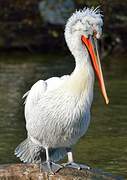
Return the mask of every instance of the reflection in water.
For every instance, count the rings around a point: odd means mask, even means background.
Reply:
[[[81,139],[74,149],[75,151],[75,159],[80,162],[88,164],[93,167],[97,168],[98,167],[112,173],[119,174],[126,176],[127,171],[126,167],[127,163],[127,121],[126,119],[127,113],[126,109],[127,105],[127,64],[125,56],[123,59],[117,58],[107,59],[103,61],[104,71],[110,102],[108,106],[104,103],[99,91],[98,85],[95,86],[95,92],[94,101],[92,109],[92,119],[90,127],[85,137]],[[22,96],[37,80],[42,79],[46,79],[52,76],[59,76],[70,73],[73,69],[74,65],[72,57],[58,55],[60,56],[56,57],[55,55],[48,56],[42,55],[14,54],[10,55],[2,55],[0,59],[0,163],[10,163],[18,161],[13,154],[15,147],[24,139],[26,135],[25,128],[25,124],[23,112],[23,103]]]

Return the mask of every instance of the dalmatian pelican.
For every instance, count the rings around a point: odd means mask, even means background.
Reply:
[[[90,111],[93,98],[94,78],[94,74],[97,76],[102,94],[107,105],[109,103],[104,82],[98,51],[97,40],[101,37],[102,33],[103,20],[99,8],[84,8],[83,10],[79,10],[72,14],[72,15],[68,20],[65,27],[65,39],[67,44],[70,51],[74,57],[75,61],[75,67],[73,71],[70,75],[65,75],[61,77],[52,77],[46,80],[40,80],[35,83],[28,92],[24,95],[25,99],[25,116],[26,122],[27,138],[22,142],[18,146],[15,150],[15,155],[20,158],[21,161],[28,163],[37,163],[42,165],[42,168],[51,173],[54,173],[65,166],[70,167],[81,169],[82,168],[90,168],[86,165],[79,164],[74,162],[72,151],[72,147],[86,132],[90,123]],[[61,165],[56,162],[64,158],[66,154],[68,157],[68,162]]]

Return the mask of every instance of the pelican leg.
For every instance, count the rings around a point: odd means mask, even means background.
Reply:
[[[43,170],[52,174],[55,174],[57,172],[62,168],[64,167],[60,165],[55,163],[50,160],[48,148],[45,148],[46,152],[46,162],[42,163],[41,165]]]
[[[68,162],[63,164],[61,164],[65,167],[75,168],[79,170],[84,169],[90,169],[90,167],[86,165],[82,164],[75,163],[73,157],[72,151],[71,148],[69,148],[67,149],[68,153],[67,151],[68,158]]]

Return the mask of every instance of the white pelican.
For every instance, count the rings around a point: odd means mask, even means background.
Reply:
[[[27,138],[16,148],[15,153],[20,159],[21,161],[29,163],[38,163],[45,167],[47,171],[54,173],[64,166],[54,163],[62,159],[67,153],[68,157],[68,161],[65,165],[69,167],[80,168],[84,167],[89,168],[86,166],[81,165],[74,162],[72,153],[71,148],[79,139],[79,138],[85,134],[88,128],[90,121],[90,110],[93,97],[94,75],[94,71],[98,78],[101,90],[107,105],[109,101],[106,93],[101,67],[97,47],[97,39],[99,39],[102,33],[102,24],[103,26],[102,16],[98,8],[85,8],[82,10],[77,11],[68,19],[65,29],[65,36],[66,42],[71,52],[75,59],[75,63],[76,63],[74,71],[70,75],[66,75],[61,77],[53,77],[44,81],[45,80],[40,80],[31,87],[30,91],[23,96],[26,97],[25,106],[25,114],[27,134]]]

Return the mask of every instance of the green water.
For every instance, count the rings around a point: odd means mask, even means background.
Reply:
[[[105,105],[99,89],[97,84],[97,82],[95,86],[94,101],[92,108],[92,115],[91,124],[87,133],[85,137],[82,138],[74,148],[74,155],[77,162],[85,163],[94,168],[99,168],[117,175],[121,175],[127,178],[127,56],[123,55],[125,56],[121,56],[106,58],[103,61],[103,66],[106,84],[110,100],[110,105]],[[42,79],[46,79],[52,76],[59,76],[70,73],[73,70],[74,66],[73,58],[68,55],[63,55],[55,56],[57,55],[30,54],[17,53],[13,54],[2,54],[0,57],[0,163],[11,163],[18,162],[17,158],[12,154],[15,148],[26,136],[24,116],[23,113],[23,103],[22,96],[37,80]]]

